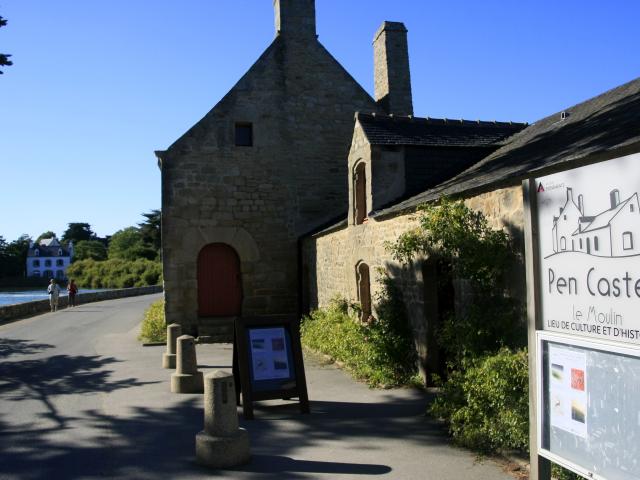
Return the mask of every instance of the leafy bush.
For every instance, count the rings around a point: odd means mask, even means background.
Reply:
[[[304,317],[301,329],[302,341],[305,346],[328,355],[341,362],[352,372],[354,376],[365,381],[371,386],[395,386],[409,383],[416,372],[416,357],[410,329],[404,313],[404,306],[398,298],[398,292],[387,278],[384,291],[380,296],[377,309],[378,317],[368,324],[360,324],[354,315],[349,314],[349,303],[338,298],[333,300],[328,308],[316,310],[308,317]]]
[[[439,202],[422,206],[419,215],[419,227],[400,236],[397,241],[387,245],[396,259],[405,264],[419,255],[426,255],[438,263],[441,274],[439,281],[446,285],[456,284],[471,293],[462,300],[459,292],[459,304],[455,311],[445,312],[437,339],[447,358],[447,379],[438,382],[443,391],[430,408],[431,413],[445,420],[455,441],[460,444],[484,452],[490,452],[503,449],[528,449],[528,381],[527,354],[524,348],[526,337],[521,302],[509,296],[506,286],[507,273],[517,259],[511,240],[503,230],[491,228],[485,216],[467,207],[463,202],[442,198]]]
[[[72,263],[67,270],[67,276],[74,279],[79,286],[87,288],[124,288],[157,285],[162,282],[162,268],[159,262],[143,259],[132,261],[117,259],[111,259],[103,261],[98,261],[87,259]]]
[[[454,368],[467,358],[473,358],[497,351],[503,346],[522,347],[526,342],[521,303],[508,295],[505,286],[506,273],[517,259],[510,238],[504,231],[490,227],[484,215],[469,208],[461,201],[453,201],[445,197],[436,203],[420,206],[419,227],[401,235],[396,242],[387,244],[395,259],[405,264],[420,254],[434,258],[444,267],[439,282],[450,283],[454,280],[463,281],[472,293],[472,301],[467,302],[463,309],[445,319],[439,333],[439,341]]]
[[[141,341],[149,343],[166,342],[166,325],[164,311],[164,302],[162,299],[151,304],[149,308],[145,311],[140,334],[137,338]]]
[[[528,366],[526,349],[514,351],[504,348],[496,353],[473,359],[467,359],[462,367],[451,372],[446,382],[441,383],[442,392],[430,407],[431,413],[445,420],[454,439],[458,444],[484,452],[491,452],[503,449],[513,449],[526,450],[528,446]]]

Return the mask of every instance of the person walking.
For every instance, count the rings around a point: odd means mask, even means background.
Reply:
[[[51,309],[51,313],[57,311],[58,303],[59,299],[60,289],[57,284],[55,279],[51,278],[47,291],[49,295]]]
[[[67,287],[68,297],[68,303],[69,307],[75,307],[76,305],[76,295],[78,291],[77,285],[75,283],[73,279],[71,279],[70,282]]]

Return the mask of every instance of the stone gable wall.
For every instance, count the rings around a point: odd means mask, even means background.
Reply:
[[[197,257],[200,250],[209,243],[226,243],[234,248],[240,257],[243,293],[242,314],[248,315],[298,312],[298,274],[297,241],[301,235],[344,213],[348,204],[346,159],[353,130],[353,118],[355,110],[374,111],[376,106],[372,99],[327,52],[318,42],[298,42],[278,37],[251,69],[212,111],[160,156],[162,160],[163,258],[167,321],[182,323],[185,331],[213,336],[229,334],[229,321],[197,318]],[[253,124],[254,143],[252,147],[234,146],[234,122],[249,122]]]

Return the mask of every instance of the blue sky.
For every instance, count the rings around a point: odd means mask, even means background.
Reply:
[[[0,52],[12,54],[14,63],[0,78],[0,235],[11,241],[24,232],[34,237],[49,229],[61,235],[69,222],[88,222],[101,237],[140,222],[142,213],[160,207],[160,176],[153,151],[165,149],[218,102],[268,45],[274,36],[272,0],[0,0],[0,14],[10,23],[0,30]],[[319,39],[366,90],[373,93],[371,40],[383,20],[403,21],[408,29],[415,114],[422,116],[492,120],[534,121],[640,76],[640,2],[629,0],[536,1],[316,0]]]

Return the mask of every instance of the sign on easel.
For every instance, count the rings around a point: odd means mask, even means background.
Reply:
[[[238,402],[242,394],[243,415],[247,419],[253,418],[253,402],[262,400],[299,398],[301,413],[309,413],[309,405],[299,331],[299,323],[296,317],[290,316],[273,315],[269,316],[237,319],[235,325],[233,363],[233,371]]]
[[[532,255],[527,269],[534,269],[527,289],[535,289],[534,318],[530,318],[530,332],[535,321],[535,335],[531,360],[535,365],[536,416],[537,454],[588,478],[607,480],[640,480],[640,327],[640,153],[533,179],[527,183],[529,221]]]

